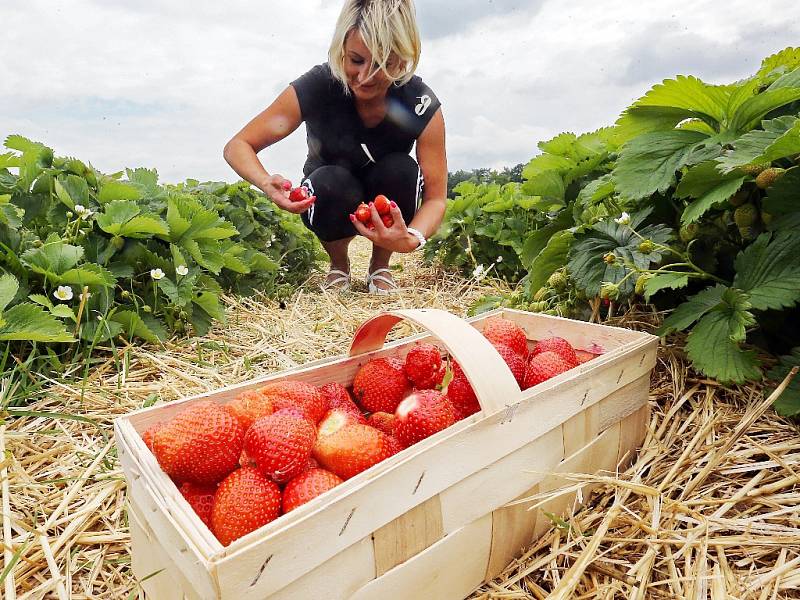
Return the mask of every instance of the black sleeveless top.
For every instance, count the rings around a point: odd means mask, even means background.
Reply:
[[[322,165],[338,165],[355,172],[391,153],[398,152],[409,153],[414,143],[440,106],[439,100],[417,75],[401,87],[390,85],[387,94],[387,111],[383,120],[375,127],[369,128],[364,125],[356,109],[354,97],[345,93],[341,82],[332,75],[328,62],[315,67],[291,83],[298,97],[301,113],[307,129],[308,155],[303,171],[306,176]]]

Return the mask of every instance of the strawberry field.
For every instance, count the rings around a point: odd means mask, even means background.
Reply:
[[[143,598],[147,580],[161,575],[160,567],[134,577],[128,485],[112,420],[142,409],[169,409],[172,402],[344,354],[360,324],[382,311],[412,307],[443,308],[462,317],[502,306],[649,331],[663,337],[650,387],[650,416],[641,450],[627,472],[565,473],[557,489],[530,490],[512,503],[536,513],[539,541],[527,540],[523,556],[498,569],[470,598],[618,597],[800,597],[796,422],[783,417],[800,414],[800,381],[770,398],[769,393],[800,360],[800,207],[800,49],[791,48],[765,59],[750,79],[718,86],[684,74],[655,85],[608,127],[584,134],[564,133],[542,143],[517,184],[459,183],[440,231],[421,252],[398,257],[393,270],[402,290],[390,297],[368,296],[360,286],[342,295],[318,292],[320,248],[298,219],[281,212],[247,184],[193,181],[160,184],[156,170],[141,168],[106,174],[75,158],[59,157],[42,143],[11,134],[0,157],[0,334],[3,346],[0,436],[3,547],[0,582],[6,598]],[[458,363],[439,348],[421,343],[403,358],[366,360],[346,386],[327,380],[315,385],[291,380],[257,386],[219,403],[199,401],[144,428],[136,438],[146,456],[222,548],[293,513],[367,471],[472,418],[481,410],[474,390]],[[573,347],[554,331],[536,343],[508,322],[495,321],[483,330],[522,391],[575,372],[603,353],[598,346]],[[359,238],[353,268],[366,270],[370,248]],[[392,331],[394,341],[419,332],[403,322]],[[531,470],[517,465],[506,474],[511,480]],[[259,557],[258,578],[273,558]],[[554,502],[567,512],[549,511]]]
[[[477,311],[501,305],[573,317],[596,319],[645,304],[669,313],[659,333],[686,332],[684,347],[695,369],[724,383],[780,379],[800,355],[795,333],[800,327],[800,264],[796,258],[800,249],[800,49],[790,48],[763,60],[761,68],[748,79],[726,85],[710,85],[693,76],[680,75],[656,85],[625,110],[614,125],[583,134],[564,133],[539,144],[541,152],[524,167],[522,184],[459,184],[440,233],[426,248],[426,257],[474,276],[496,275],[516,285],[512,293],[484,298],[476,307]],[[777,405],[782,414],[800,413],[800,389],[796,383]],[[763,353],[785,356],[776,366]]]

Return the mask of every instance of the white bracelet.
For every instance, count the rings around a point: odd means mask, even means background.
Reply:
[[[424,247],[427,241],[425,237],[419,230],[409,227],[407,227],[408,232],[418,239],[419,245],[413,250],[418,250]]]

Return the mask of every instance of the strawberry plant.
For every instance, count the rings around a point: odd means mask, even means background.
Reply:
[[[23,341],[58,343],[81,341],[77,347],[58,346],[47,349],[53,367],[65,356],[89,350],[96,344],[111,341],[119,335],[157,342],[175,334],[205,334],[214,321],[224,321],[225,313],[219,297],[226,291],[249,293],[259,291],[276,296],[286,295],[305,278],[320,254],[316,241],[295,216],[274,209],[272,203],[244,182],[231,184],[190,180],[176,185],[160,184],[156,170],[132,169],[105,175],[80,160],[54,156],[52,148],[13,134],[5,139],[6,154],[0,154],[0,260],[2,297],[5,301],[0,338],[14,342],[6,351],[29,352]]]
[[[764,375],[758,353],[746,345],[756,343],[770,351],[784,352],[797,344],[785,336],[785,323],[799,323],[800,271],[797,261],[800,222],[800,49],[790,48],[765,59],[755,76],[729,85],[710,85],[695,77],[680,75],[656,85],[624,111],[614,126],[583,135],[565,133],[538,145],[542,152],[523,169],[524,182],[503,188],[502,203],[498,190],[487,186],[455,187],[457,196],[449,205],[445,224],[429,246],[427,257],[467,271],[489,263],[500,247],[513,249],[515,256],[501,260],[507,269],[495,269],[496,274],[521,283],[510,297],[485,298],[478,310],[504,305],[574,316],[597,314],[598,307],[642,300],[671,311],[660,332],[688,331],[686,350],[696,369],[727,383],[758,379]],[[506,219],[526,224],[517,231]]]

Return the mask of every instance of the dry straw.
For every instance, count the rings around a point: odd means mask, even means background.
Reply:
[[[600,483],[587,505],[557,524],[496,580],[482,587],[472,598],[522,599],[531,598],[778,598],[800,597],[800,436],[794,426],[770,412],[759,388],[729,388],[689,376],[681,355],[664,350],[652,387],[652,420],[642,453],[626,473],[570,476],[572,486]],[[383,308],[441,307],[463,316],[468,306],[483,294],[499,292],[496,285],[451,275],[423,266],[414,255],[401,258],[395,276],[406,288],[391,298],[366,295],[362,282],[343,295],[314,291],[321,278],[315,275],[285,306],[265,298],[227,299],[229,322],[199,340],[167,342],[162,348],[120,347],[92,369],[87,381],[49,382],[48,390],[27,407],[28,415],[9,418],[0,427],[0,491],[2,495],[2,596],[10,600],[136,598],[138,588],[130,569],[124,481],[111,438],[112,418],[151,403],[166,402],[317,359],[345,353],[357,325]],[[366,244],[359,240],[354,267],[363,271],[368,260]],[[415,333],[407,322],[391,332],[394,339]],[[0,391],[4,397],[15,392],[7,380]],[[644,326],[628,314],[626,325]],[[530,498],[531,507],[542,499]]]

